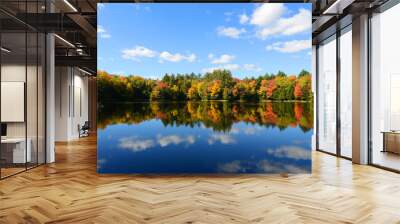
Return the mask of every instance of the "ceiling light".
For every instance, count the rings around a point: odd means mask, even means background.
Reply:
[[[78,11],[68,0],[64,0],[64,3],[68,5],[74,12],[78,12]]]
[[[56,34],[53,35],[65,43],[73,48],[75,48],[75,45],[74,45],[70,42],[60,36]]]
[[[322,14],[326,15],[331,14],[342,14],[344,9],[346,8],[354,2],[356,0],[337,0],[325,10],[324,11]]]
[[[7,53],[10,53],[12,51],[6,48],[2,47],[0,48],[2,52],[3,51]]]
[[[78,67],[78,71],[79,70],[84,73],[91,76],[92,74],[89,72]]]

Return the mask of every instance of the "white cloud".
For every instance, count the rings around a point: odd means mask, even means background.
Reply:
[[[158,136],[158,140],[157,140],[161,147],[165,147],[172,144],[177,145],[183,143],[191,144],[195,143],[195,136],[191,135],[184,137],[182,137],[178,135],[171,135],[167,136]]]
[[[196,60],[196,56],[195,54],[191,54],[186,56],[179,53],[173,54],[169,53],[171,52],[164,51],[162,52],[161,52],[159,56],[162,63],[163,60],[173,62],[179,62],[185,60],[189,62],[194,62]]]
[[[311,11],[309,10],[303,9],[299,9],[299,12],[293,16],[288,18],[281,18],[275,23],[264,27],[264,26],[260,28],[257,32],[257,36],[262,39],[266,39],[268,37],[275,35],[285,35],[287,36],[296,34],[304,32],[310,29],[312,25],[311,22]]]
[[[283,169],[275,164],[272,163],[266,160],[261,160],[257,165],[258,169],[262,171],[262,172],[271,173],[280,173],[285,172],[284,169]]]
[[[256,65],[252,64],[244,64],[244,66],[243,66],[245,70],[250,71],[254,71],[258,72],[262,70],[261,68]]]
[[[262,160],[258,162],[257,166],[260,171],[268,173],[297,173],[308,173],[311,171],[308,171],[306,166],[298,166],[291,164],[281,163],[271,162],[267,160]]]
[[[240,132],[239,128],[233,127],[232,127],[229,133],[234,134],[239,134]]]
[[[309,149],[302,148],[298,146],[282,146],[282,147],[275,149],[269,149],[267,150],[267,154],[272,155],[279,158],[287,158],[299,160],[310,160],[311,158],[311,150]]]
[[[224,68],[231,71],[239,70],[240,68],[241,67],[237,64],[227,64],[222,67]]]
[[[254,25],[261,26],[265,26],[270,24],[274,22],[283,15],[283,14],[286,10],[286,9],[283,3],[269,3],[265,4],[261,4],[253,13],[250,23]]]
[[[182,143],[186,143],[187,145],[194,144],[196,140],[196,137],[192,135],[185,136],[173,135],[169,135],[167,136],[157,136],[157,140],[149,139],[142,139],[137,136],[126,137],[122,138],[119,139],[119,143],[118,145],[120,148],[130,150],[134,152],[139,152],[144,151],[150,148],[158,146],[157,145],[157,144],[162,147],[166,147],[170,145],[177,145]]]
[[[223,172],[230,173],[234,173],[246,171],[245,170],[244,166],[243,168],[240,161],[236,160],[231,162],[222,164],[218,166],[218,171]]]
[[[134,152],[138,152],[143,151],[147,149],[155,146],[155,142],[153,140],[149,139],[139,139],[138,137],[134,136],[130,137],[127,137],[119,139],[119,147],[121,148],[130,150]]]
[[[202,69],[203,74],[204,73],[211,72],[215,70],[226,70],[235,71],[240,69],[240,66],[237,64],[227,64],[223,65],[215,67],[206,68]]]
[[[217,30],[218,35],[223,36],[229,37],[232,38],[237,39],[239,38],[241,34],[245,33],[247,31],[243,28],[239,29],[234,27],[219,27]]]
[[[165,61],[174,62],[178,62],[182,61],[193,62],[197,59],[195,54],[191,54],[185,55],[180,53],[176,53],[174,54],[167,51],[163,51],[160,53],[154,50],[152,50],[143,46],[135,46],[134,48],[128,49],[124,49],[122,52],[122,58],[126,59],[130,59],[136,61],[140,61],[141,56],[142,57],[147,58],[153,58],[158,56],[159,58],[159,62],[162,63]]]
[[[245,14],[246,13],[239,15],[239,20],[240,24],[244,24],[249,23],[247,22],[251,19]]]
[[[106,39],[111,37],[111,34],[107,33],[103,34],[100,34],[100,37]]]
[[[106,32],[104,28],[100,25],[98,25],[97,28],[97,33],[102,33]]]
[[[294,41],[281,42],[277,42],[267,46],[266,49],[267,50],[272,50],[284,53],[292,53],[301,51],[306,50],[311,48],[311,40],[292,40]]]
[[[215,143],[215,142],[219,142],[223,144],[231,144],[236,143],[236,141],[232,136],[225,134],[213,134],[209,137],[208,142],[211,145]]]
[[[156,56],[157,54],[157,52],[142,46],[136,46],[135,48],[129,49],[124,49],[122,52],[122,57],[125,59],[131,59],[136,61],[140,61],[139,60],[138,58],[143,57],[152,58]]]
[[[97,27],[97,31],[98,35],[102,38],[110,38],[111,36],[108,32],[103,26],[99,25]]]
[[[97,8],[100,9],[104,8],[105,6],[105,4],[103,3],[97,3]]]
[[[215,58],[214,57],[211,53],[211,55],[209,55],[209,59],[212,59],[211,63],[214,64],[226,64],[231,62],[235,57],[235,56],[227,54],[223,54],[219,57]]]
[[[256,126],[252,126],[254,127],[248,127],[243,129],[243,133],[247,135],[253,135],[257,134],[257,133],[260,129],[260,127]]]

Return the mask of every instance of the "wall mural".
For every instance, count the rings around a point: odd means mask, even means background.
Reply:
[[[310,71],[311,65],[311,4],[279,4],[275,3],[255,4],[250,3],[236,4],[225,3],[217,4],[110,4],[98,4],[98,161],[97,168],[99,173],[181,174],[268,173],[311,173],[311,139],[313,131],[313,108]]]

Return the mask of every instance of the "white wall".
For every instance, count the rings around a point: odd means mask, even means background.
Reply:
[[[17,112],[22,113],[22,117],[24,117],[25,111],[27,117],[18,122],[5,122],[7,125],[7,138],[24,138],[26,135],[29,140],[32,158],[31,162],[37,162],[36,159],[39,159],[38,163],[44,163],[44,153],[45,148],[44,135],[45,133],[44,128],[45,124],[44,115],[44,79],[43,81],[44,76],[41,66],[31,65],[25,66],[25,63],[21,64],[21,63],[14,62],[12,63],[3,63],[1,67],[2,75],[2,82],[20,82],[26,85],[26,101],[22,102],[22,107],[18,108],[7,107],[3,106],[1,110],[6,113],[18,113],[14,110],[20,110]],[[25,89],[20,89],[18,93],[24,95]],[[7,95],[2,95],[2,98],[8,98]],[[2,94],[8,94],[3,92],[2,88]]]
[[[55,95],[55,141],[70,141],[79,137],[78,129],[78,125],[83,125],[88,119],[88,78],[81,72],[78,69],[70,67],[56,67],[56,80],[55,84],[56,88]]]
[[[55,118],[55,141],[68,141],[69,126],[68,122],[69,112],[69,96],[68,96],[70,81],[69,68],[65,67],[56,67],[55,70],[55,114],[54,112]]]
[[[21,65],[22,64],[3,64],[1,67],[1,81],[12,81],[25,82],[26,69],[25,64]],[[10,137],[25,137],[25,122],[7,122],[7,136]],[[0,108],[3,110],[7,110],[7,108]]]

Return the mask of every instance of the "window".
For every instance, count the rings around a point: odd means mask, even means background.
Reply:
[[[340,42],[340,102],[340,154],[345,157],[352,158],[352,34],[351,25],[341,31]]]
[[[336,36],[334,35],[319,45],[318,50],[318,109],[317,107],[318,115],[318,149],[324,151],[332,153],[336,153],[336,116],[336,68]]]
[[[399,4],[379,14],[375,14],[371,19],[371,69],[371,96],[370,100],[371,108],[370,114],[371,124],[371,137],[372,145],[370,157],[373,164],[397,170],[400,170],[400,105],[399,101],[400,91],[400,66],[398,54],[400,51],[400,43],[399,45],[400,34],[396,28],[400,19],[400,4]]]

